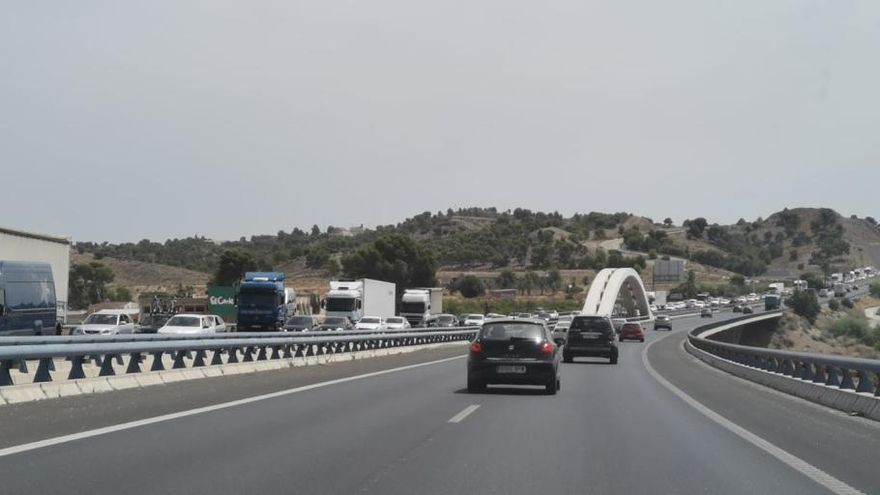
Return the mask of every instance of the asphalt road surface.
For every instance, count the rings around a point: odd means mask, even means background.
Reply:
[[[867,420],[851,417],[731,377],[691,358],[681,347],[685,331],[700,323],[698,316],[676,319],[673,333],[649,331],[647,343],[621,342],[620,364],[613,366],[600,359],[586,359],[563,365],[561,392],[553,397],[531,388],[490,388],[486,394],[466,393],[464,349],[427,352],[327,366],[204,380],[102,395],[0,407],[0,493],[330,493],[425,494],[645,493],[781,494],[846,493],[850,487],[865,493],[880,493],[880,481],[875,458],[880,449],[880,426]],[[645,365],[645,359],[656,373],[696,402],[748,431],[752,441],[731,431],[659,382]],[[156,420],[150,418],[284,390],[293,391]],[[758,446],[762,441],[802,462],[802,465]],[[57,440],[57,436],[78,433],[82,438]],[[134,420],[146,420],[144,424],[113,427]],[[99,427],[111,427],[103,434],[88,433]],[[48,446],[25,445],[47,439]]]

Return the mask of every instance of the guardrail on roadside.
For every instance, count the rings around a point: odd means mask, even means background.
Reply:
[[[731,326],[740,326],[767,318],[767,313],[756,315],[751,315],[701,326],[688,333],[688,341],[693,347],[718,357],[741,365],[792,378],[858,393],[866,393],[880,396],[880,360],[875,360],[753,347],[710,340],[702,336],[720,327]],[[772,313],[781,317],[782,311]]]
[[[108,339],[97,342],[86,342],[74,337],[75,343],[45,343],[0,346],[0,386],[14,385],[10,371],[16,368],[23,373],[28,373],[27,361],[38,361],[33,383],[50,382],[55,368],[55,359],[62,358],[72,362],[67,380],[86,378],[82,365],[92,360],[100,369],[99,376],[115,376],[114,361],[120,367],[124,365],[123,356],[128,354],[129,358],[124,374],[142,373],[141,365],[149,355],[153,357],[149,371],[164,371],[163,356],[170,355],[173,360],[172,370],[233,363],[296,358],[416,345],[472,340],[479,330],[478,326],[442,330],[356,334],[352,332],[314,332],[319,336],[305,336],[301,333],[275,333],[262,338],[241,337],[248,334],[222,334],[182,340],[145,339],[123,340]]]
[[[473,329],[478,327],[446,327],[442,329],[434,327],[414,328],[403,330],[353,330],[331,331],[289,332],[223,332],[211,334],[169,334],[147,333],[132,333],[109,335],[93,334],[56,336],[52,335],[0,337],[0,347],[7,346],[27,345],[103,343],[112,342],[174,341],[229,338],[256,339],[276,338],[280,336],[301,338],[308,337],[318,337],[332,335],[344,335],[349,336],[382,334],[395,335],[406,333],[423,333]]]

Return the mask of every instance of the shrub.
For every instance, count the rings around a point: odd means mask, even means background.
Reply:
[[[850,317],[847,317],[834,323],[831,330],[834,335],[839,337],[844,336],[850,337],[864,343],[873,344],[873,335],[865,321]]]
[[[831,299],[828,304],[829,309],[833,311],[837,311],[840,309],[840,305],[838,301],[835,299]]]
[[[880,298],[880,283],[871,283],[869,287],[870,296]]]
[[[843,298],[841,301],[841,305],[847,308],[852,309],[854,305],[851,299]]]
[[[480,296],[485,293],[485,287],[481,279],[472,275],[467,275],[457,281],[456,287],[463,297],[468,298],[472,298]]]
[[[794,295],[787,300],[787,305],[791,307],[795,313],[807,319],[810,323],[814,323],[820,311],[820,306],[816,297],[813,292],[805,291],[799,291],[794,293]]]

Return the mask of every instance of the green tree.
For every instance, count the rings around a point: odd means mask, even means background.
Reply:
[[[814,323],[821,310],[819,303],[814,293],[809,291],[797,291],[790,297],[786,303],[792,308],[795,313],[807,319],[810,323]]]
[[[699,217],[692,220],[685,220],[685,226],[687,229],[687,236],[691,238],[701,238],[708,224],[707,220],[703,217]]]
[[[68,297],[70,306],[75,308],[84,309],[90,305],[110,299],[113,291],[107,285],[114,281],[115,275],[111,269],[102,263],[93,261],[88,263],[71,265],[69,276],[69,293]]]
[[[670,228],[673,224],[673,220],[669,217],[668,217],[663,220],[664,225],[666,228]]]
[[[502,270],[496,280],[497,287],[503,289],[508,289],[516,287],[517,278],[515,274],[512,270],[506,269]]]
[[[869,292],[872,297],[880,298],[880,283],[871,283],[869,287]]]
[[[210,284],[212,285],[229,286],[239,282],[247,271],[253,271],[257,269],[257,263],[252,254],[248,252],[238,249],[230,249],[223,252],[220,257],[217,268]]]
[[[806,281],[809,288],[813,288],[818,289],[825,287],[825,283],[822,276],[819,274],[810,272],[800,274],[800,279]]]
[[[355,252],[342,258],[342,268],[345,276],[353,278],[371,278],[395,283],[399,293],[408,288],[433,286],[435,282],[436,261],[432,253],[406,235],[398,234],[384,234],[373,242],[362,247]]]
[[[554,293],[559,289],[562,283],[562,278],[560,272],[557,270],[551,270],[548,274],[546,278],[546,284],[549,289]]]
[[[475,298],[484,295],[485,291],[485,285],[481,279],[473,275],[466,275],[458,280],[456,283],[456,288],[464,298]]]

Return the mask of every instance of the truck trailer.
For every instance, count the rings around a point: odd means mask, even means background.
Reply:
[[[330,281],[330,288],[323,302],[326,317],[339,316],[348,318],[352,323],[356,323],[364,316],[373,316],[385,318],[395,315],[396,299],[396,287],[394,283],[370,279],[361,279],[350,281]]]

